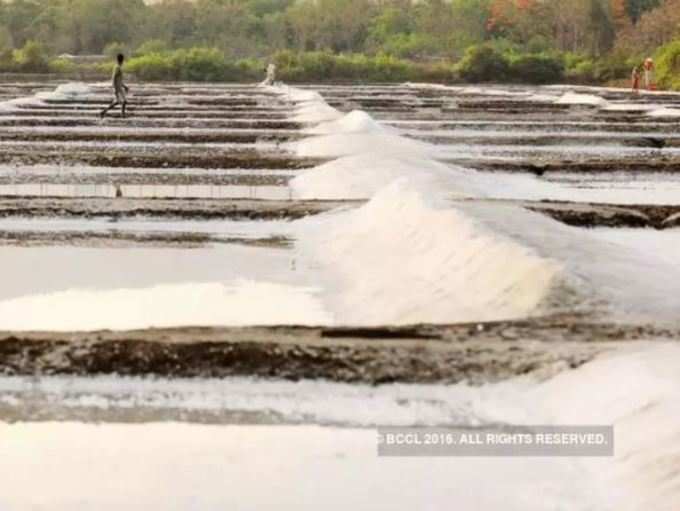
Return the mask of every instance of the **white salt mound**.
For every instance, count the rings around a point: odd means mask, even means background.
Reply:
[[[288,144],[287,147],[301,157],[311,157],[328,158],[370,153],[378,155],[398,155],[419,156],[426,159],[433,150],[429,144],[422,142],[387,133],[376,133],[344,133],[312,137]]]
[[[340,199],[369,199],[380,190],[400,178],[408,178],[413,181],[413,186],[426,187],[430,190],[440,190],[451,198],[465,198],[480,197],[484,195],[481,188],[475,185],[474,177],[475,171],[458,168],[453,168],[438,162],[416,156],[398,156],[363,154],[337,159],[309,170],[292,180],[289,184],[296,198],[305,199],[335,200]]]
[[[587,94],[582,94],[570,92],[569,91],[555,101],[555,104],[581,105],[603,107],[609,103],[599,96]]]
[[[92,89],[87,84],[79,82],[60,84],[53,92],[41,93],[36,94],[36,97],[42,100],[72,100],[85,99],[93,94]]]
[[[545,409],[545,421],[555,424],[613,424],[615,428],[615,458],[605,460],[610,465],[591,464],[591,476],[601,481],[601,486],[623,498],[612,509],[631,511],[646,509],[670,511],[677,509],[680,498],[680,472],[677,467],[680,456],[680,379],[677,368],[680,364],[680,347],[675,343],[660,343],[656,342],[621,350],[614,354],[600,357],[575,371],[566,371],[525,393],[527,409]]]
[[[305,90],[283,85],[269,86],[265,88],[274,93],[284,96],[290,101],[296,104],[295,112],[292,119],[297,122],[313,124],[335,120],[342,116],[338,110],[328,105],[323,98],[318,92],[311,90]]]
[[[398,135],[398,130],[382,126],[366,112],[356,110],[345,115],[323,123],[310,129],[309,133],[320,133],[319,136],[307,138],[287,145],[290,150],[302,157],[340,157],[360,154],[371,153],[376,155],[376,161],[380,155],[416,157],[426,158],[434,151],[430,144],[406,138]]]
[[[653,117],[680,117],[680,109],[664,107],[662,108],[654,109],[646,114]]]
[[[297,108],[295,113],[292,118],[294,121],[304,123],[316,123],[330,121],[339,118],[342,114],[337,110],[324,103],[309,103]]]
[[[383,126],[367,113],[361,110],[355,110],[335,120],[328,122],[324,122],[314,127],[305,130],[306,133],[323,135],[327,134],[350,133],[373,133],[396,132],[393,128]]]
[[[9,112],[18,110],[22,105],[28,106],[31,105],[40,105],[44,104],[41,100],[34,96],[30,97],[20,98],[0,102],[0,110]]]
[[[430,199],[422,192],[416,190],[412,179],[400,179],[376,194],[370,202],[359,208],[300,222],[299,244],[325,272],[331,280],[326,289],[325,301],[339,324],[405,324],[423,322],[442,323],[524,317],[535,312],[547,296],[560,271],[559,265],[537,255],[529,249],[483,226],[459,210]]]
[[[529,96],[528,95],[527,100],[533,102],[549,103],[553,103],[558,99],[556,96],[544,94],[533,94]]]

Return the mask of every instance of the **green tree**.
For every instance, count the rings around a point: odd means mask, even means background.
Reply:
[[[472,45],[479,44],[488,39],[488,30],[490,15],[490,0],[452,0],[453,18],[453,22],[452,26],[453,38],[456,53],[459,54]]]
[[[48,58],[44,47],[39,43],[35,41],[27,41],[25,45],[20,49],[14,51],[14,60],[16,63],[19,70],[30,72],[46,72],[48,69]]]
[[[653,9],[657,7],[661,4],[661,0],[626,0],[626,9],[627,13],[631,20],[634,24],[638,22],[640,18],[644,13]]]

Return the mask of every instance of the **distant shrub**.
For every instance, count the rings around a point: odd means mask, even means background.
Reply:
[[[598,82],[606,82],[629,77],[635,63],[630,61],[627,55],[618,53],[614,53],[601,58],[597,61],[594,68],[594,79]]]
[[[61,58],[57,58],[49,61],[48,66],[50,73],[71,73],[77,71],[78,67],[75,63],[67,59]]]
[[[110,60],[115,60],[117,55],[121,53],[129,57],[130,49],[127,44],[116,42],[112,42],[105,46],[103,52]]]
[[[197,47],[165,52],[153,52],[134,57],[128,61],[126,67],[128,71],[143,80],[152,81],[176,80],[189,81],[235,81],[256,80],[264,75],[263,64],[255,60],[230,61],[226,59],[224,55],[219,49]]]
[[[591,58],[585,55],[568,52],[562,55],[562,59],[565,67],[565,76],[566,80],[572,83],[592,84],[596,83],[596,77],[595,61]]]
[[[403,81],[413,79],[416,75],[414,65],[406,61],[387,55],[382,54],[374,58],[373,62],[371,79],[378,81]]]
[[[156,53],[164,53],[170,51],[170,47],[166,41],[159,39],[151,39],[143,43],[133,52],[134,56],[139,56]]]
[[[503,81],[508,78],[510,67],[508,60],[504,54],[488,46],[473,46],[466,51],[465,55],[457,65],[456,70],[462,79],[469,82],[480,82]]]
[[[361,54],[346,54],[336,55],[326,52],[319,52],[295,53],[288,51],[276,53],[273,60],[277,67],[277,75],[281,80],[293,82],[306,81],[352,80],[357,81],[371,81],[394,82],[410,80],[418,76],[419,72],[430,68],[425,65],[415,63],[384,54],[380,54],[376,56],[368,56]],[[453,76],[452,71],[445,73],[438,66],[430,76]]]
[[[550,51],[550,50],[554,49],[554,45],[552,41],[547,37],[542,35],[535,35],[526,43],[526,51],[536,54]]]
[[[171,54],[174,65],[178,72],[178,78],[181,80],[194,81],[218,81],[230,78],[224,55],[220,50],[213,48],[192,48],[188,50],[177,50]]]
[[[139,79],[150,81],[173,80],[178,79],[178,72],[173,61],[169,55],[157,53],[152,53],[130,59],[126,65],[126,69],[131,73],[136,75]]]
[[[596,66],[593,60],[589,59],[585,59],[577,63],[566,71],[566,77],[570,82],[590,84],[597,82],[596,75]]]
[[[413,80],[428,82],[435,82],[446,83],[459,82],[460,78],[453,63],[441,61],[430,64],[417,66]]]
[[[332,78],[335,74],[335,58],[332,54],[324,52],[310,52],[301,54],[299,58],[299,68],[303,75],[303,79],[317,79]]]
[[[0,50],[0,70],[7,72],[8,71],[13,71],[16,67],[16,63],[14,59],[14,55],[13,50],[9,48],[4,49]]]
[[[46,50],[41,44],[35,41],[28,41],[22,48],[13,52],[13,59],[18,70],[26,72],[33,72],[37,73],[46,72],[49,70],[48,57]]]
[[[656,76],[658,84],[665,88],[680,90],[680,40],[676,40],[658,49],[655,60]]]
[[[385,53],[400,58],[411,58],[416,59],[426,55],[435,53],[435,49],[440,42],[436,39],[425,34],[409,33],[411,34],[399,33],[391,36],[381,44],[381,50]]]
[[[242,59],[233,63],[227,62],[227,64],[230,68],[229,75],[233,81],[257,81],[262,80],[265,72],[266,63],[263,62],[256,59]]]
[[[522,55],[512,60],[510,64],[509,73],[513,81],[524,83],[537,84],[556,83],[562,80],[564,76],[564,63],[559,57],[537,54]]]
[[[331,81],[398,82],[413,80],[443,82],[456,81],[458,77],[453,64],[445,61],[433,62],[415,62],[384,54],[369,56],[362,54],[333,54],[329,52],[302,52],[282,51],[267,59],[244,59],[235,61],[227,58],[219,49],[201,47],[164,51],[154,44],[145,44],[136,51],[144,54],[136,54],[126,62],[126,71],[145,81],[169,81],[173,80],[192,81],[261,81],[264,77],[267,63],[272,62],[277,66],[277,79],[289,82]],[[81,71],[105,76],[110,75],[113,58],[106,62],[86,65],[80,64],[76,65],[66,60],[53,60],[49,67],[55,72]]]

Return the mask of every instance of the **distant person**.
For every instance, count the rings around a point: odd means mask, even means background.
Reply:
[[[631,77],[631,81],[632,91],[633,94],[639,94],[639,90],[640,84],[641,74],[638,66],[634,66]]]
[[[656,85],[654,79],[654,63],[652,58],[646,58],[643,65],[644,69],[645,87],[648,90],[656,90]]]
[[[261,86],[269,86],[274,84],[276,77],[276,65],[270,62],[265,70],[266,74],[265,81],[261,82]]]
[[[114,91],[114,98],[111,104],[100,113],[100,117],[103,118],[108,112],[110,110],[118,105],[121,105],[122,118],[126,118],[127,95],[129,88],[124,84],[122,66],[125,58],[123,54],[117,54],[117,63],[114,69],[112,79],[112,84]]]

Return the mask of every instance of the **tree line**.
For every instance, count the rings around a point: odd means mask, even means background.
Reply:
[[[113,54],[121,50],[166,70],[177,65],[194,49],[209,50],[232,63],[233,69],[257,68],[273,56],[285,64],[306,53],[332,57],[344,56],[347,62],[359,55],[374,61],[417,63],[430,66],[462,65],[464,59],[501,58],[501,67],[511,74],[514,65],[519,73],[527,64],[547,65],[547,70],[590,81],[602,80],[627,74],[631,63],[672,42],[678,35],[680,20],[680,0],[238,0],[14,0],[0,3],[0,68],[28,69],[39,64],[45,66],[58,55]],[[162,57],[175,53],[174,62],[162,62]],[[527,56],[540,57],[539,61],[526,61]]]

